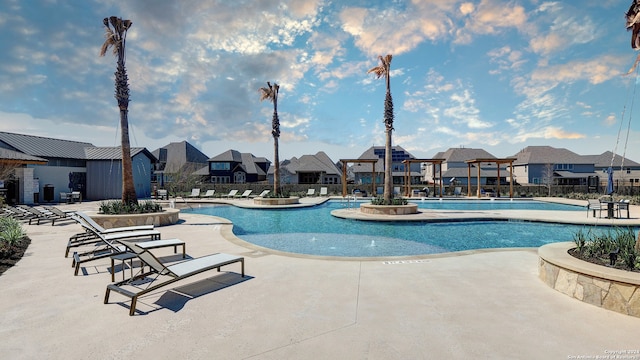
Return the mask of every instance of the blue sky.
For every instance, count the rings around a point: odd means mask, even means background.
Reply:
[[[279,83],[280,151],[281,159],[324,151],[334,160],[356,157],[372,145],[384,145],[383,107],[385,82],[365,72],[378,64],[377,55],[393,54],[391,84],[395,114],[393,141],[421,159],[453,147],[482,148],[499,157],[511,156],[530,144],[563,147],[586,156],[614,150],[640,163],[640,102],[634,105],[636,75],[622,76],[632,65],[637,54],[630,47],[630,34],[625,29],[624,16],[631,0],[536,1],[532,0],[506,1],[499,0],[327,1],[318,0],[258,1],[130,1],[0,0],[0,130],[89,142],[99,146],[119,145],[119,115],[114,94],[115,57],[98,55],[104,36],[103,18],[114,15],[134,21],[127,37],[127,66],[131,92],[129,111],[132,146],[143,146],[152,151],[171,142],[187,140],[211,157],[231,148],[273,160],[271,125],[272,103],[260,101],[258,89],[270,81]]]

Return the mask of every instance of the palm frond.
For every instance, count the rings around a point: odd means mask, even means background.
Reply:
[[[100,52],[100,56],[104,56],[109,48],[109,47],[114,46],[115,48],[116,43],[115,39],[115,35],[112,30],[108,27],[106,27],[105,32],[105,41],[102,46]]]

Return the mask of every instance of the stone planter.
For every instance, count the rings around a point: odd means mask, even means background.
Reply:
[[[418,205],[410,203],[406,205],[375,205],[369,203],[360,205],[360,210],[362,213],[378,215],[405,215],[414,214],[418,213]]]
[[[640,273],[621,270],[590,263],[576,258],[567,252],[576,246],[571,242],[565,243],[554,243],[545,245],[539,248],[539,277],[550,287],[577,300],[620,313],[640,318]]]
[[[298,204],[299,202],[299,197],[279,198],[264,198],[258,197],[253,199],[255,205],[265,205],[272,206],[285,205]]]
[[[107,229],[110,228],[130,226],[145,225],[163,226],[175,224],[179,221],[179,209],[165,209],[161,212],[157,213],[133,214],[107,215],[94,212],[87,212],[91,218],[103,227]]]

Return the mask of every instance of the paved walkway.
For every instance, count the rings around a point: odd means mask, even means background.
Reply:
[[[212,217],[184,213],[181,224],[159,228],[163,238],[181,238],[187,242],[187,253],[193,258],[218,251],[245,256],[248,279],[239,277],[239,264],[227,266],[222,273],[209,272],[140,298],[137,316],[128,316],[128,299],[113,293],[109,304],[103,304],[105,288],[110,280],[108,260],[88,263],[79,276],[74,277],[70,259],[63,256],[69,235],[80,231],[80,227],[72,223],[25,225],[32,242],[24,259],[0,277],[0,355],[7,359],[116,359],[129,358],[196,359],[561,359],[582,356],[594,357],[610,355],[613,351],[639,350],[638,332],[640,320],[576,301],[547,287],[537,276],[538,257],[535,249],[466,252],[422,257],[404,261],[338,261],[285,256],[242,246],[226,239],[233,225]],[[178,260],[169,249],[160,249],[158,254],[168,260]],[[70,206],[95,209],[96,203],[84,203]],[[633,206],[632,217],[637,219],[640,212]]]

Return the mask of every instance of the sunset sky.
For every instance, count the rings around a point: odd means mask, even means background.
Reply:
[[[272,103],[260,101],[259,89],[269,81],[281,84],[278,107],[281,124],[280,159],[324,151],[334,160],[356,157],[372,145],[384,146],[383,109],[385,82],[366,72],[378,63],[378,55],[392,54],[391,90],[395,109],[394,142],[418,157],[430,157],[451,147],[482,148],[499,157],[511,156],[530,144],[562,147],[587,156],[615,150],[640,163],[640,101],[640,91],[636,91],[636,73],[623,77],[639,54],[631,48],[624,15],[632,1],[594,0],[553,2],[521,0],[308,1],[142,1],[0,0],[0,131],[91,142],[99,147],[119,145],[119,115],[114,93],[115,56],[98,57],[104,38],[103,18],[114,15],[134,21],[126,41],[126,63],[131,91],[129,114],[132,146],[143,146],[152,151],[171,142],[187,140],[211,158],[231,148],[273,160],[271,129]]]

